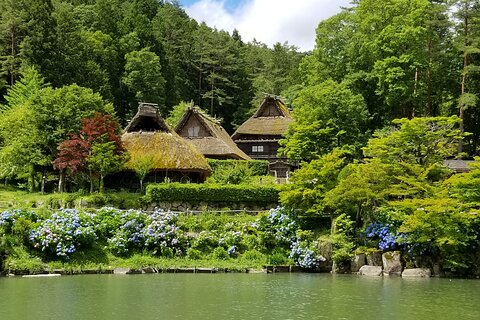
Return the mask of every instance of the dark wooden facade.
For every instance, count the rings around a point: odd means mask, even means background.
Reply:
[[[294,169],[295,165],[288,162],[286,158],[278,155],[278,149],[280,148],[279,141],[287,130],[289,125],[293,120],[290,115],[289,111],[285,105],[278,97],[272,96],[267,96],[264,100],[255,114],[239,127],[232,136],[232,138],[241,150],[253,159],[266,160],[270,161],[269,170],[277,179],[288,179],[290,171]]]

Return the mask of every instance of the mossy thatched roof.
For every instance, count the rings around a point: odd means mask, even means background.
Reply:
[[[206,159],[196,148],[175,133],[155,132],[136,132],[132,133],[126,133],[122,135],[122,140],[127,151],[128,151],[130,158],[126,165],[127,169],[133,169],[135,162],[144,159],[149,159],[152,163],[152,168],[156,170],[166,170],[193,171],[210,173],[211,171]]]
[[[219,122],[205,114],[198,107],[188,108],[175,130],[177,133],[181,133],[184,127],[192,117],[199,123],[201,124],[209,136],[199,137],[194,137],[182,136],[187,140],[193,144],[201,153],[207,157],[215,157],[213,158],[224,157],[233,159],[248,160],[251,158],[241,150],[240,150]]]
[[[254,115],[245,122],[236,130],[232,136],[233,141],[244,135],[257,135],[276,136],[280,136],[284,134],[293,120],[288,109],[282,101],[277,96],[266,96],[262,103]]]
[[[182,138],[167,126],[155,107],[152,105],[141,103],[136,115],[125,129],[122,137],[122,141],[130,157],[126,165],[127,169],[135,169],[135,163],[146,160],[150,162],[152,170],[161,170],[178,171],[199,172],[209,176],[211,170],[206,159],[192,144]]]
[[[160,115],[158,111],[158,105],[154,104],[144,103],[140,103],[136,115],[132,119],[127,126],[124,131],[125,133],[130,132],[143,132],[147,131],[151,132],[155,131],[170,132],[171,130]]]

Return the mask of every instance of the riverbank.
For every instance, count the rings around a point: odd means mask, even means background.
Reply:
[[[0,270],[8,274],[34,274],[51,273],[78,274],[102,273],[120,268],[134,271],[149,268],[160,270],[210,269],[235,271],[260,270],[266,266],[286,266],[312,272],[357,273],[374,276],[389,275],[401,275],[403,271],[416,269],[421,276],[428,274],[443,277],[475,277],[480,275],[477,265],[470,269],[458,269],[446,268],[447,264],[434,255],[426,256],[410,256],[402,250],[379,250],[375,241],[369,247],[361,245],[363,239],[357,239],[355,243],[337,230],[345,230],[351,222],[340,216],[335,221],[336,234],[331,234],[330,225],[322,221],[313,221],[307,217],[300,217],[293,211],[279,208],[257,214],[205,212],[196,215],[190,212],[177,213],[169,211],[122,210],[110,207],[97,209],[78,210],[74,209],[40,210],[13,209],[0,211]]]

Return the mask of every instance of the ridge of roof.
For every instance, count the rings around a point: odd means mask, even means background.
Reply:
[[[210,133],[211,137],[198,138],[192,139],[186,138],[195,145],[203,154],[214,155],[229,155],[233,154],[238,158],[247,160],[251,158],[243,152],[230,137],[230,136],[217,120],[212,118],[204,113],[200,108],[196,107],[192,108],[188,108],[181,120],[175,128],[175,132],[179,133],[184,127],[190,117],[195,116],[204,127]],[[209,153],[214,151],[214,153]]]

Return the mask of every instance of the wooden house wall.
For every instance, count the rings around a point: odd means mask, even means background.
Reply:
[[[278,142],[266,142],[262,141],[254,142],[244,142],[238,141],[237,144],[240,149],[249,156],[254,159],[273,159],[277,158],[277,152],[280,146],[279,146]],[[253,152],[253,146],[263,146],[263,152]]]
[[[190,116],[180,132],[178,134],[183,137],[196,138],[200,138],[207,137],[211,136],[210,132],[208,132],[203,124],[194,116]],[[199,130],[198,137],[189,137],[189,133],[188,129],[194,127],[199,127]]]

